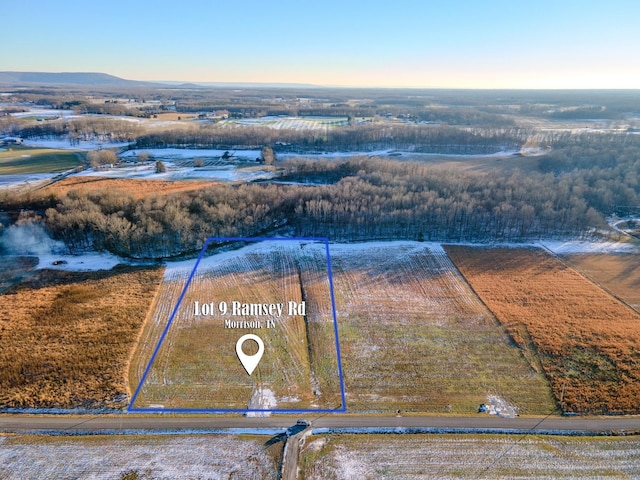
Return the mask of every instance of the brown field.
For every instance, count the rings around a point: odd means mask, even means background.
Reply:
[[[332,262],[348,410],[364,412],[392,412],[396,410],[441,413],[475,413],[480,403],[487,403],[489,396],[501,397],[522,413],[545,414],[555,407],[547,381],[530,367],[517,346],[513,345],[504,330],[468,286],[439,246],[418,243],[390,242],[332,246]]]
[[[104,190],[107,191],[118,191],[126,193],[137,199],[145,198],[151,195],[163,195],[180,192],[196,190],[207,187],[215,186],[216,182],[198,181],[181,181],[177,182],[150,180],[120,179],[86,176],[71,176],[42,189],[45,194],[53,194],[60,197],[66,195],[69,191],[74,190],[85,192]]]
[[[550,381],[554,394],[567,412],[624,413],[640,411],[640,315],[549,254],[539,249],[478,248],[457,246],[448,246],[446,251],[480,297],[507,329],[534,367],[539,363]]]
[[[120,408],[127,404],[127,391],[126,376],[129,358],[150,304],[160,283],[162,268],[145,268],[117,267],[110,271],[80,273],[42,270],[0,296],[0,407],[34,408],[109,407]]]
[[[151,122],[160,121],[181,121],[192,120],[198,117],[193,114],[186,113],[170,112],[164,113],[158,113],[156,118],[145,119],[147,121]]]
[[[640,311],[640,254],[577,254],[562,256],[563,260],[595,283],[611,292],[637,311]]]

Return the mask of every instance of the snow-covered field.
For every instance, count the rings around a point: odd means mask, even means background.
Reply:
[[[299,130],[326,130],[333,127],[348,125],[348,119],[339,117],[302,117],[280,116],[267,116],[262,118],[250,119],[230,119],[221,121],[217,124],[225,128],[236,128],[249,126],[254,127],[263,127],[280,130],[282,129]]]
[[[240,181],[247,182],[273,178],[274,172],[256,167],[241,167],[233,165],[219,165],[200,167],[178,167],[173,162],[165,162],[166,172],[162,173],[156,173],[155,165],[151,163],[130,166],[96,169],[88,169],[76,175],[79,176],[95,176],[111,178],[145,180],[179,181],[200,179],[223,182],[231,182]]]
[[[63,110],[46,108],[36,107],[24,107],[28,111],[24,112],[18,112],[9,114],[13,117],[20,118],[32,117],[52,119],[50,118],[63,118],[67,119],[72,118],[80,118],[81,116],[76,114],[71,110]]]
[[[46,148],[68,150],[88,151],[101,149],[127,147],[130,143],[126,142],[100,142],[98,141],[72,140],[66,137],[57,137],[59,138],[25,139],[23,141],[23,145],[36,148]]]
[[[578,240],[570,241],[555,241],[550,240],[539,242],[539,245],[549,250],[555,254],[563,255],[568,254],[593,253],[640,253],[640,245],[637,243],[630,243],[611,241],[582,241]]]
[[[82,436],[78,437],[16,436],[0,436],[0,479],[120,479],[126,473],[136,473],[140,479],[168,480],[181,479],[278,479],[278,467],[273,459],[264,451],[264,438],[250,439],[226,435],[159,436],[155,435],[125,436]]]
[[[218,158],[227,152],[237,159],[252,161],[261,156],[261,151],[253,149],[243,150],[200,149],[174,148],[151,148],[149,149],[133,149],[122,153],[120,157],[124,159],[134,158],[143,152],[153,155],[155,159],[168,160],[203,158],[209,158],[213,157]]]
[[[358,480],[366,478],[441,479],[465,478],[477,480],[484,479],[517,479],[550,478],[590,479],[616,477],[627,478],[640,478],[640,441],[636,438],[578,438],[533,436],[457,435],[346,435],[311,436],[300,457],[312,456],[316,461],[306,463],[302,472],[303,478],[312,480]]]
[[[110,270],[118,264],[129,263],[118,257],[109,253],[94,253],[96,254],[73,255],[43,255],[39,256],[39,261],[37,269],[46,269],[70,271],[87,271]]]
[[[0,189],[27,187],[34,186],[57,175],[56,173],[45,173],[41,174],[36,174],[0,175]]]

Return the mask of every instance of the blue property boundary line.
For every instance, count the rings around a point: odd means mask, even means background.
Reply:
[[[346,400],[345,389],[338,332],[338,327],[333,284],[333,278],[328,239],[323,237],[299,237],[293,238],[277,237],[273,238],[267,237],[208,237],[201,251],[164,329],[128,406],[127,411],[131,413],[190,413],[194,414],[211,413],[284,413],[293,414],[316,413],[346,413]],[[335,409],[178,409],[156,408],[137,408],[133,406],[149,373],[158,353],[171,326],[188,288],[207,249],[211,243],[246,242],[260,242],[262,241],[311,241],[324,243],[327,259],[327,267],[334,331],[338,371],[340,384],[341,406]]]

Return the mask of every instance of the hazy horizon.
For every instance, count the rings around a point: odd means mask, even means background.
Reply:
[[[0,58],[0,71],[101,72],[132,80],[207,83],[304,84],[320,87],[494,89],[636,89],[640,87],[640,64],[634,61],[640,46],[635,24],[640,12],[640,3],[622,0],[606,5],[598,1],[514,2],[501,0],[434,2],[399,1],[390,9],[387,3],[322,1],[234,4],[188,0],[177,5],[170,1],[105,2],[87,7],[86,2],[72,1],[54,5],[43,0],[32,0],[3,6],[4,23],[0,40],[6,47]]]

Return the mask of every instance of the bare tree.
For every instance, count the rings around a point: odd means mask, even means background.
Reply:
[[[153,154],[147,151],[141,151],[137,156],[137,161],[141,163],[144,163],[153,160]]]
[[[98,168],[105,165],[108,165],[117,163],[118,159],[117,155],[111,150],[98,150],[96,151],[92,151],[88,153],[87,157],[91,167],[94,168]]]
[[[274,164],[276,160],[276,156],[272,148],[268,146],[264,146],[262,149],[261,154],[262,161],[263,161],[265,165],[272,165]]]
[[[166,171],[166,167],[164,163],[162,161],[158,160],[155,165],[156,173],[165,173]]]

